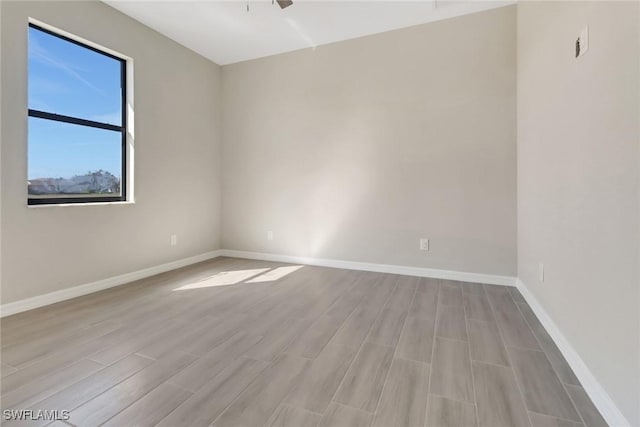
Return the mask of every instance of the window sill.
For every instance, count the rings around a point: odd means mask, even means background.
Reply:
[[[136,201],[119,201],[117,202],[99,202],[77,203],[67,203],[53,204],[25,205],[30,209],[36,209],[58,207],[67,207],[90,206],[99,206],[122,205],[134,205]]]

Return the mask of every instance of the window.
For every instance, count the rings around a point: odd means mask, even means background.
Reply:
[[[28,204],[51,204],[126,201],[127,144],[126,139],[126,60],[36,25],[29,23],[28,86]]]

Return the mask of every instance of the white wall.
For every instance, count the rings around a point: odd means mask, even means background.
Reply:
[[[516,271],[515,5],[485,12],[223,67],[223,248],[412,266],[514,276]],[[418,251],[418,238],[430,237],[430,252]],[[267,230],[274,231],[274,241],[267,241]]]
[[[202,253],[219,248],[220,168],[220,67],[100,2],[22,2],[2,1],[2,131],[2,304],[102,279]],[[28,208],[26,203],[27,155],[27,20],[29,16],[134,58],[135,78],[135,204],[127,205],[53,207]],[[178,246],[169,247],[169,234],[178,234]]]
[[[536,2],[520,1],[518,6],[518,275],[539,300],[632,425],[640,425],[640,323],[639,226],[640,94],[639,41],[640,11],[638,2]],[[588,23],[590,32],[590,49],[582,58],[574,59],[574,40]],[[544,283],[538,281],[538,263],[545,265]]]

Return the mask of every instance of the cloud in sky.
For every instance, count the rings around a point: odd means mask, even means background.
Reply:
[[[78,81],[102,95],[106,96],[105,92],[91,83],[81,75],[78,71],[84,71],[76,67],[65,63],[58,59],[39,43],[36,39],[30,40],[29,53],[30,58],[48,65],[64,72]]]

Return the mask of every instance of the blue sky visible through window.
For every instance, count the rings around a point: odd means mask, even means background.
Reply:
[[[121,62],[29,26],[29,80],[28,104],[30,109],[121,126]],[[101,170],[109,172],[119,179],[122,172],[121,133],[113,131],[30,117],[29,122],[29,158],[28,176],[30,180],[41,178],[67,178]]]

